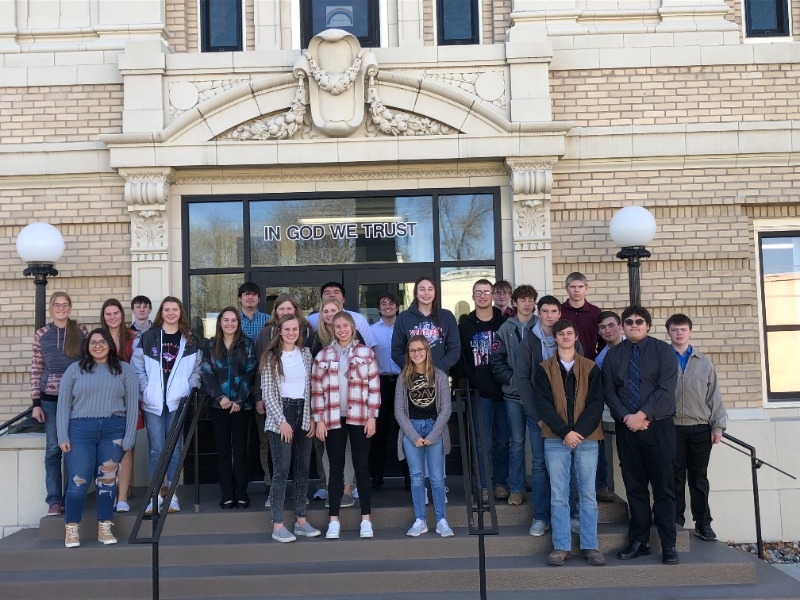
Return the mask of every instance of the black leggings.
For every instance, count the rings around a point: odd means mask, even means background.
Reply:
[[[330,464],[330,471],[328,479],[329,503],[329,515],[338,517],[344,486],[344,470],[346,446],[348,435],[350,440],[353,464],[359,496],[359,501],[362,515],[371,515],[371,483],[368,466],[370,447],[370,441],[365,435],[363,425],[346,425],[342,418],[341,427],[327,430],[326,447]]]

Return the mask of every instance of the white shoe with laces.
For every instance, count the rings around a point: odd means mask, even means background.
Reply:
[[[454,536],[454,533],[445,519],[440,519],[437,524],[436,528],[436,532],[442,537],[450,537]]]
[[[426,521],[421,519],[416,519],[412,526],[408,530],[406,535],[412,537],[417,537],[424,533],[428,532]]]

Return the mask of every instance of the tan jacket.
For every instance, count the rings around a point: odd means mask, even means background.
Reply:
[[[693,348],[684,372],[679,371],[675,394],[676,400],[676,406],[675,425],[682,426],[708,424],[713,430],[724,431],[727,426],[727,416],[718,384],[714,365],[709,358]]]

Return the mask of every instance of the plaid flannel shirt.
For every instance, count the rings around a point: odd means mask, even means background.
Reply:
[[[277,369],[273,368],[266,368],[261,371],[261,386],[265,410],[265,431],[271,431],[275,433],[280,433],[280,425],[286,421],[283,410],[283,405],[280,393],[280,380],[277,374]],[[308,432],[310,425],[310,396],[310,381],[312,365],[311,352],[306,348],[301,348],[302,357],[305,369],[306,383],[305,387],[303,413],[301,429]]]
[[[365,425],[369,417],[377,418],[381,401],[378,363],[372,350],[364,345],[359,343],[352,346],[349,351],[348,388],[348,402],[349,408],[345,423],[351,425]],[[312,369],[312,411],[315,422],[323,421],[328,429],[341,428],[341,406],[339,394],[339,351],[334,347],[338,342],[334,342],[322,350],[315,358]]]

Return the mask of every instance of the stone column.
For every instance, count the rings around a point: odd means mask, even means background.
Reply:
[[[552,166],[557,160],[553,158],[508,158],[505,162],[511,172],[511,187],[513,195],[512,207],[514,258],[514,279],[516,283],[529,283],[535,287],[540,296],[552,292],[552,259],[550,217],[549,206],[552,187]]]
[[[168,169],[120,169],[119,174],[126,179],[124,193],[131,219],[131,242],[132,296],[143,294],[149,297],[155,305],[170,292],[169,261],[169,229],[167,215],[167,207],[173,170]]]

